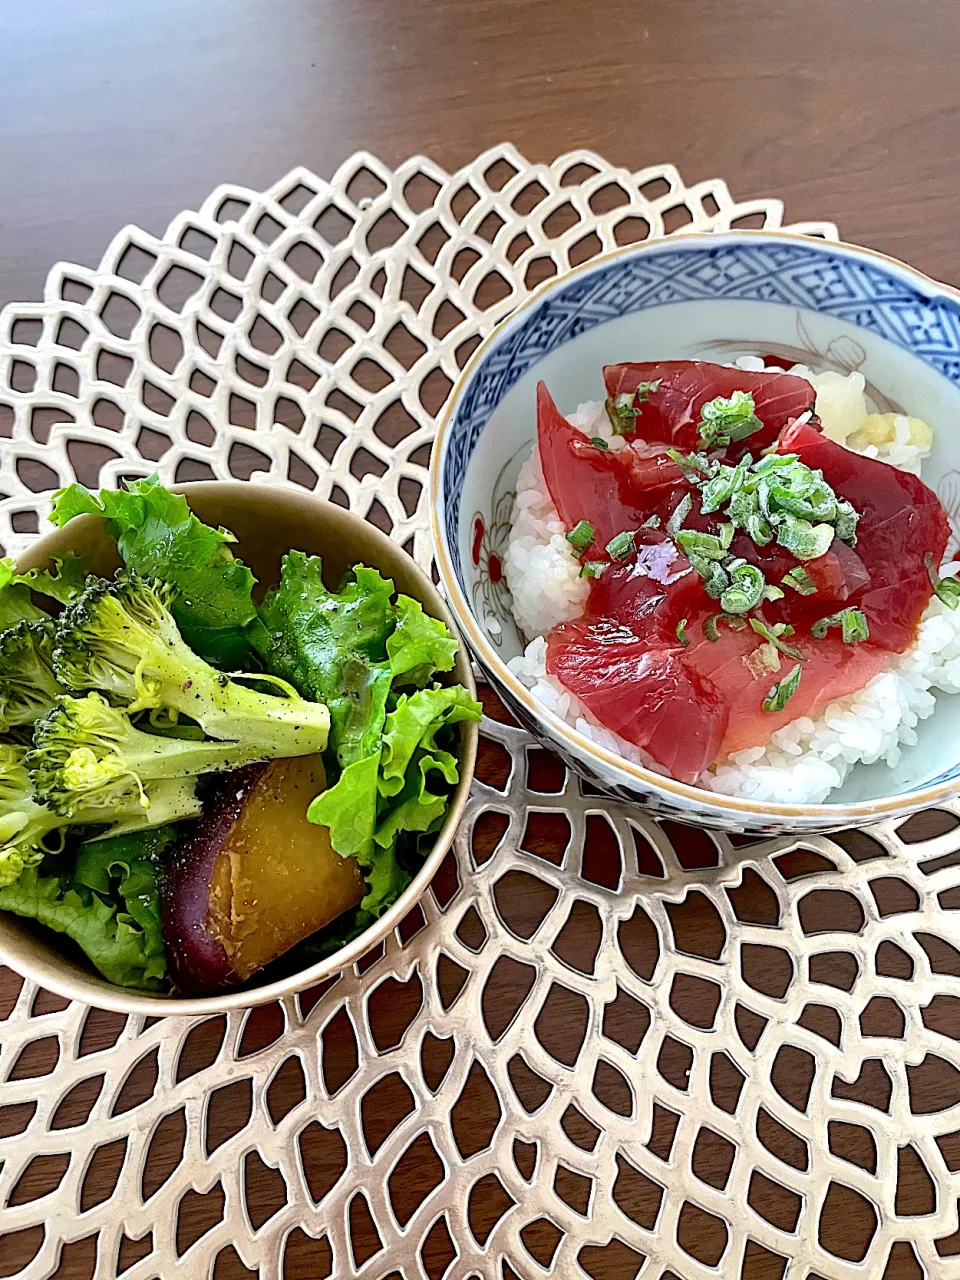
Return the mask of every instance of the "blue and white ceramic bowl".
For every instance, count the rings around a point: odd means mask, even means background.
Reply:
[[[896,769],[858,766],[832,802],[805,805],[766,803],[730,798],[664,778],[595,745],[544,708],[505,666],[523,648],[501,572],[516,476],[535,436],[535,386],[543,378],[563,412],[603,396],[601,366],[619,361],[697,358],[729,363],[740,356],[771,353],[820,369],[861,370],[876,410],[904,410],[929,422],[936,436],[932,455],[924,464],[924,479],[940,494],[956,537],[960,524],[960,293],[880,253],[785,233],[744,232],[681,236],[607,254],[542,287],[478,347],[454,390],[439,429],[431,471],[433,533],[442,585],[479,664],[519,720],[577,771],[602,788],[666,815],[732,830],[767,832],[836,829],[909,813],[960,795],[960,698],[938,695],[936,715],[921,724],[921,737]]]

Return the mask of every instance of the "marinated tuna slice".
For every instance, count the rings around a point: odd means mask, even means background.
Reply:
[[[594,548],[600,552],[617,533],[640,526],[649,513],[667,499],[683,481],[683,473],[661,447],[642,453],[631,448],[615,451],[596,446],[560,413],[545,385],[540,383],[537,390],[538,445],[546,485],[562,520],[572,529],[580,520],[588,520],[595,528]]]
[[[656,531],[645,531],[637,537],[637,553],[626,561],[609,564],[592,586],[587,613],[594,618],[614,618],[628,626],[638,635],[647,635],[652,627],[664,640],[674,641],[676,624],[680,617],[699,608],[703,593],[701,580],[669,538]]]
[[[686,633],[690,642],[683,654],[683,662],[705,682],[709,682],[727,710],[727,720],[717,756],[721,756],[767,743],[774,732],[802,715],[816,720],[830,702],[854,692],[890,665],[890,653],[872,644],[845,645],[838,631],[832,630],[821,640],[799,639],[793,647],[803,654],[799,683],[786,705],[779,711],[764,710],[764,703],[773,688],[799,664],[797,658],[779,653],[779,669],[765,669],[759,658],[771,653],[753,629],[733,630],[725,623],[719,624],[716,641],[705,638],[702,617],[687,623]]]
[[[702,361],[668,361],[605,366],[603,373],[608,397],[614,398],[639,392],[634,401],[636,436],[649,443],[664,443],[686,452],[703,447],[698,428],[703,406],[718,397],[731,398],[737,390],[752,395],[754,412],[763,427],[730,447],[730,456],[737,456],[748,449],[754,452],[772,443],[787,423],[815,407],[815,391],[806,380],[793,375],[746,371]]]
[[[680,781],[693,783],[715,758],[724,735],[728,713],[722,697],[685,662],[682,648],[653,648],[632,636],[628,629],[578,623],[561,624],[551,632],[547,670],[580,699],[599,722],[646,752],[658,765]]]
[[[917,476],[853,452],[823,436],[808,425],[788,427],[779,440],[778,451],[783,454],[795,453],[808,468],[821,469],[837,494],[848,500],[860,514],[855,552],[869,577],[869,586],[852,592],[850,596],[867,618],[871,642],[893,652],[902,652],[914,640],[919,620],[933,593],[927,563],[939,569],[949,537],[948,521],[936,494]]]

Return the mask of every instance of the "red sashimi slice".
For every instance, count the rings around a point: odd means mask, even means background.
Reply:
[[[803,566],[811,580],[821,601],[842,602],[850,599],[869,585],[871,581],[869,572],[857,552],[836,537],[825,556],[805,562]]]
[[[856,553],[870,579],[868,588],[852,598],[867,617],[872,641],[893,652],[902,652],[914,640],[919,620],[933,593],[924,558],[930,554],[934,568],[939,568],[949,536],[948,520],[936,495],[918,477],[876,460],[857,455],[806,425],[788,427],[777,444],[779,453],[796,453],[809,468],[820,469],[837,494],[849,500],[861,514],[857,532]]]
[[[653,648],[626,632],[603,638],[588,624],[570,622],[551,631],[547,670],[576,695],[600,723],[648,753],[655,762],[680,781],[693,783],[716,757],[726,728],[727,712],[721,697],[684,662],[682,649]]]
[[[736,389],[753,395],[756,414],[765,427],[728,450],[732,458],[749,449],[756,455],[757,450],[772,443],[789,421],[814,408],[816,392],[805,379],[784,373],[752,372],[701,361],[666,361],[606,366],[603,371],[608,397],[634,392],[641,383],[660,382],[641,405],[637,421],[637,436],[651,443],[660,442],[688,452],[702,447],[697,430],[703,405],[719,396],[729,398]]]
[[[673,645],[676,641],[676,626],[682,616],[694,616],[702,607],[703,590],[702,581],[670,539],[660,531],[642,530],[636,535],[637,554],[625,562],[609,564],[592,586],[588,612],[592,618],[614,618],[640,637],[650,637],[652,644],[657,636]]]
[[[667,456],[663,448],[646,451],[645,456],[632,448],[613,450],[598,448],[560,413],[543,382],[537,387],[537,416],[538,444],[545,483],[562,521],[570,529],[583,519],[595,526],[594,548],[600,553],[616,534],[638,528],[653,509],[666,500],[683,480],[682,472]]]
[[[722,756],[751,747],[767,744],[773,732],[803,715],[816,719],[830,702],[854,692],[891,665],[891,653],[872,644],[845,645],[838,631],[832,629],[823,641],[798,640],[798,648],[805,654],[799,686],[781,712],[766,712],[761,705],[772,687],[796,666],[796,660],[782,653],[780,671],[756,677],[743,660],[756,652],[762,639],[751,629],[736,631],[721,623],[716,642],[704,638],[701,621],[688,625],[689,646],[684,652],[684,663],[717,691],[728,711],[728,721],[718,754]]]

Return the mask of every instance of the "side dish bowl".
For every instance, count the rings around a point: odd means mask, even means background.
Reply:
[[[947,554],[956,552],[960,506],[960,293],[872,250],[779,232],[686,235],[610,252],[541,287],[478,347],[459,378],[441,420],[431,464],[432,524],[441,581],[451,608],[479,663],[512,712],[533,734],[594,785],[667,816],[723,829],[761,833],[832,830],[912,813],[960,795],[960,696],[938,694],[936,714],[919,724],[917,745],[905,749],[898,767],[859,765],[829,803],[791,804],[735,798],[675,781],[625,759],[584,737],[540,703],[506,665],[524,650],[502,570],[518,470],[536,435],[536,383],[544,379],[563,413],[571,413],[582,402],[603,399],[601,367],[619,362],[696,359],[722,363],[769,354],[784,364],[803,364],[816,371],[861,372],[874,411],[916,414],[932,427],[935,441],[922,478],[936,491],[949,517],[952,535]]]
[[[478,736],[477,724],[464,721],[458,727],[459,778],[443,826],[421,868],[393,906],[355,940],[321,961],[276,980],[267,980],[223,994],[192,998],[145,993],[114,986],[54,937],[5,912],[0,912],[0,961],[67,998],[126,1013],[161,1015],[207,1015],[263,1004],[309,988],[350,965],[393,930],[426,889],[448,851],[465,806],[473,774]],[[458,630],[438,590],[407,554],[371,524],[335,505],[290,489],[225,482],[200,482],[176,487],[202,522],[231,529],[237,538],[236,553],[249,565],[259,582],[258,595],[278,581],[282,555],[294,548],[323,558],[326,583],[331,587],[356,563],[368,564],[393,580],[397,590],[421,602],[426,613],[443,621],[456,637]],[[114,544],[101,517],[86,514],[36,541],[18,560],[19,571],[48,567],[52,558],[70,552],[87,555],[89,570],[109,574],[119,565]],[[449,679],[476,693],[469,658],[462,645]]]

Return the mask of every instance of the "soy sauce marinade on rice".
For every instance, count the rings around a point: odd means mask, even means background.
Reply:
[[[935,705],[934,690],[960,693],[960,584],[943,560],[950,530],[940,502],[919,476],[932,442],[930,427],[915,417],[869,413],[861,374],[813,373],[744,357],[731,367],[693,361],[608,366],[604,370],[607,401],[583,404],[565,419],[541,382],[537,394],[537,442],[520,472],[504,569],[518,626],[530,643],[509,666],[542,703],[587,737],[638,764],[718,792],[761,800],[818,803],[843,782],[853,765],[883,760],[893,767]]]

